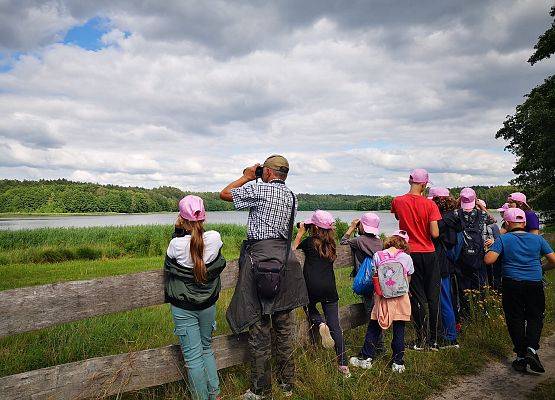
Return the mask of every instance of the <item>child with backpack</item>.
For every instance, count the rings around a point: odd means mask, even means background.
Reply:
[[[382,329],[393,328],[393,337],[391,345],[393,352],[391,363],[392,371],[400,373],[405,372],[404,357],[404,347],[405,322],[410,321],[411,315],[411,305],[408,293],[409,289],[410,276],[414,271],[414,266],[410,256],[408,243],[409,239],[407,232],[401,230],[393,233],[391,237],[387,238],[384,244],[384,250],[376,253],[372,260],[372,264],[374,272],[374,303],[366,337],[369,343],[365,345],[363,353],[365,359],[362,360],[358,357],[351,357],[350,361],[352,365],[367,369],[371,368],[376,354],[376,348]]]
[[[493,244],[484,258],[484,262],[488,264],[494,263],[498,258],[502,257],[502,304],[509,333],[514,346],[516,357],[512,364],[514,370],[525,373],[528,365],[533,372],[543,373],[545,370],[539,358],[538,351],[545,310],[545,297],[542,276],[543,271],[555,268],[555,255],[551,247],[543,237],[526,231],[526,212],[517,208],[510,208],[504,212],[504,219],[507,225],[509,232],[499,237]],[[544,265],[540,264],[542,255],[546,257],[549,262]]]
[[[463,240],[461,250],[455,266],[459,288],[458,296],[461,307],[460,316],[464,319],[470,317],[470,310],[468,300],[466,297],[468,290],[481,290],[487,285],[487,270],[483,260],[485,252],[485,240],[487,229],[487,225],[496,221],[486,211],[476,206],[477,199],[475,191],[471,188],[463,188],[460,194],[460,208],[455,212],[462,227],[462,236]]]
[[[440,269],[441,278],[440,307],[442,320],[443,336],[442,340],[439,340],[438,348],[460,348],[457,341],[456,316],[453,301],[452,279],[454,274],[454,262],[456,258],[457,232],[461,230],[460,225],[454,215],[454,211],[457,207],[457,203],[455,199],[451,197],[448,189],[444,188],[437,188],[434,193],[433,200],[437,205],[443,219],[438,222],[440,237],[432,239],[436,250],[436,255]],[[433,346],[432,349],[437,350]]]
[[[307,312],[311,325],[318,328],[322,341],[322,345],[326,348],[335,347],[339,371],[346,377],[350,377],[350,372],[347,363],[344,340],[339,320],[338,296],[333,266],[336,256],[336,248],[334,224],[334,218],[329,212],[317,210],[303,223],[299,224],[299,229],[292,248],[303,250],[305,257],[303,272],[309,298]],[[326,319],[321,316],[316,306],[320,302]],[[307,230],[310,234],[306,239],[302,240],[303,236]]]
[[[379,231],[380,219],[378,215],[371,212],[363,213],[360,219],[354,219],[346,232],[340,240],[340,244],[350,246],[353,257],[353,270],[351,275],[355,277],[362,264],[368,259],[366,262],[371,261],[376,252],[382,250],[382,241],[379,236]],[[366,314],[369,316],[373,306],[373,292],[368,295],[362,295],[363,302]],[[377,353],[384,353],[383,339],[383,335],[379,336]],[[361,361],[367,359],[364,355],[368,351],[363,347],[358,357]],[[358,236],[351,237],[355,231],[358,232]],[[368,343],[367,339],[364,343]]]

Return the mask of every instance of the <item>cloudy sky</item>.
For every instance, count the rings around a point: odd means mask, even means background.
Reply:
[[[240,175],[243,167],[278,152],[291,161],[290,187],[299,192],[334,193],[396,194],[405,191],[408,172],[413,167],[429,168],[435,185],[505,184],[512,176],[513,155],[503,151],[504,143],[494,138],[507,114],[512,114],[523,95],[554,71],[555,59],[529,66],[526,62],[539,35],[548,28],[550,0],[478,1],[332,1],[324,0],[238,1],[132,0],[60,1],[0,0],[0,178],[34,179],[63,177],[74,180],[151,187],[170,185],[189,190],[217,190]]]

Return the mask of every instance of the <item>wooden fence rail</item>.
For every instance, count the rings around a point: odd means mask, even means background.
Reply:
[[[164,303],[163,270],[156,270],[89,280],[58,283],[0,291],[0,338],[6,336],[39,329],[55,325],[79,320],[95,316],[131,310]],[[228,261],[228,265],[221,275],[223,289],[234,287],[238,276],[237,260]],[[340,267],[348,265],[352,263],[349,250],[340,245],[335,266]],[[296,252],[301,262],[303,258],[302,252]]]
[[[0,337],[31,331],[95,316],[131,310],[164,303],[162,269],[144,272],[82,281],[66,282],[0,291]],[[76,399],[99,398],[163,384],[183,379],[185,374],[181,352],[178,344],[159,348],[94,358],[21,373],[0,378],[0,399]],[[241,364],[248,360],[246,334],[236,335],[224,335],[215,337],[213,343],[218,369]],[[361,303],[339,308],[342,328],[346,330],[362,325],[366,320]],[[222,289],[232,288],[236,284],[238,273],[237,261],[230,261],[222,274]],[[349,249],[340,246],[334,268],[349,266],[352,262]],[[308,330],[308,323],[305,318],[298,318],[297,323],[297,339],[305,337]],[[296,253],[302,264],[303,256],[300,251]]]

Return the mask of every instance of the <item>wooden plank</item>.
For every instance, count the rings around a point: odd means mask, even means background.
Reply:
[[[55,325],[79,320],[95,316],[125,311],[164,303],[163,284],[163,270],[158,270],[89,280],[58,283],[0,291],[0,338],[18,333],[36,330]],[[237,260],[228,261],[228,265],[221,275],[223,289],[235,287],[238,275]],[[337,259],[335,265],[340,266],[351,264],[350,251],[344,246],[339,246]],[[296,252],[300,259],[304,258],[300,252]]]
[[[0,378],[0,400],[31,399],[74,399],[99,398],[163,384],[183,379],[186,375],[179,345],[172,345],[160,348],[102,357],[50,367]],[[249,358],[246,333],[238,336],[232,335],[214,337],[213,344],[218,370],[247,362]],[[340,318],[344,331],[366,323],[363,304],[354,304],[340,308]],[[299,334],[309,326],[304,317],[298,323]]]

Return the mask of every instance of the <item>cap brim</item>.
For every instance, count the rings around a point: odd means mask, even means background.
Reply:
[[[363,228],[366,233],[369,233],[377,235],[379,234],[379,228],[373,227],[366,225],[362,224]]]
[[[475,208],[476,203],[477,202],[473,201],[468,203],[462,203],[461,201],[461,208],[466,211],[467,211],[471,210]]]

